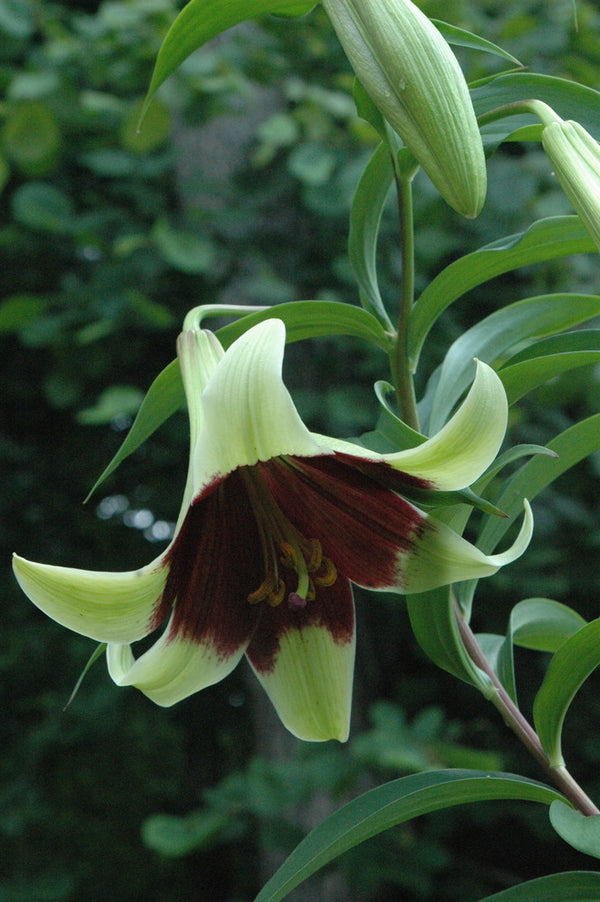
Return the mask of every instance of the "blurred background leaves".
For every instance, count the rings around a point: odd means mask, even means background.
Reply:
[[[304,833],[346,799],[392,776],[437,766],[497,767],[540,777],[491,710],[470,689],[435,669],[416,646],[399,598],[358,594],[359,641],[353,733],[349,745],[304,746],[286,735],[242,668],[218,685],[164,712],[132,690],[117,690],[97,664],[68,710],[62,709],[93,645],[59,628],[30,607],[11,577],[9,552],[80,567],[124,569],[149,561],[170,535],[185,477],[188,422],[179,413],[119,468],[85,508],[80,502],[119,446],[147,386],[174,355],[175,334],[188,308],[202,303],[273,304],[306,298],[355,302],[356,288],[346,254],[347,220],[353,191],[376,140],[371,128],[354,116],[351,73],[320,8],[299,21],[271,18],[234,29],[191,57],[161,89],[138,133],[139,114],[158,48],[179,7],[175,0],[0,0],[0,185],[4,202],[0,209],[0,462],[1,619],[0,902],[206,899],[222,902],[249,900]],[[404,825],[344,856],[338,867],[296,891],[295,900],[473,900],[526,878],[583,864],[580,856],[554,838],[540,810],[499,801],[492,806],[469,806]],[[597,456],[563,476],[536,504],[536,536],[529,555],[481,587],[476,616],[478,632],[504,632],[511,607],[523,597],[545,595],[567,603],[588,619],[597,616],[600,535],[596,504],[600,462]],[[490,194],[482,218],[459,223],[420,174],[416,181],[418,288],[456,256],[523,227],[538,216],[571,212],[536,144],[511,144],[490,160]],[[600,88],[600,15],[594,2],[579,1],[577,31],[570,1],[428,0],[423,11],[484,35],[538,70]],[[285,375],[310,427],[345,436],[372,428],[378,411],[372,383],[387,376],[383,355],[353,340],[326,339],[290,346]],[[444,314],[427,343],[420,389],[451,341],[484,315],[520,297],[558,290],[597,292],[598,258],[583,256],[514,272],[476,290]],[[512,412],[511,441],[542,443],[598,408],[598,368],[588,367],[546,385]],[[585,685],[571,714],[565,743],[573,771],[598,799],[598,694]],[[400,262],[392,203],[383,214],[379,285],[393,316]],[[537,653],[517,649],[515,667],[525,709],[544,673]],[[498,71],[497,59],[458,50],[470,80]]]

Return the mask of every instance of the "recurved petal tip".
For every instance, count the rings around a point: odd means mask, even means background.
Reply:
[[[146,636],[151,628],[152,617],[166,581],[166,570],[160,558],[140,570],[124,572],[98,572],[38,563],[27,560],[15,554],[13,558],[13,571],[22,590],[37,607],[58,623],[80,634],[102,642],[131,642]]]

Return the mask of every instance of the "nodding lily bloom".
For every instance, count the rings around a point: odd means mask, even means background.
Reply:
[[[504,554],[486,555],[401,496],[414,488],[453,490],[472,483],[494,459],[505,433],[507,408],[503,387],[493,370],[480,362],[473,386],[461,407],[437,435],[407,451],[383,455],[310,433],[301,420],[281,377],[286,328],[280,320],[270,319],[248,330],[224,353],[213,333],[185,329],[178,338],[178,353],[189,411],[191,451],[183,502],[173,540],[162,554],[144,568],[128,572],[97,572],[33,563],[15,555],[13,567],[22,589],[41,610],[66,627],[107,645],[109,675],[120,685],[134,685],[159,705],[168,706],[229,675],[244,653],[288,730],[306,740],[346,739],[348,735],[354,661],[355,627],[351,582],[367,588],[413,594],[455,581],[490,575],[522,553],[532,532],[529,512],[515,545]],[[152,646],[136,659],[129,645],[165,625]]]

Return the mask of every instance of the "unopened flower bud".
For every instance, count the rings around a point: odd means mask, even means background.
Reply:
[[[545,125],[542,134],[542,144],[560,184],[596,245],[600,251],[600,146],[594,139],[578,122],[558,119]]]
[[[478,215],[485,199],[487,179],[483,146],[468,88],[460,66],[446,41],[426,16],[409,0],[321,0],[358,79],[383,115],[418,161],[447,202],[458,212],[471,218]]]

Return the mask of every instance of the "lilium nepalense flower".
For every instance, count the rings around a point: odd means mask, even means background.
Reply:
[[[413,489],[455,490],[471,484],[493,460],[505,435],[507,406],[503,387],[493,370],[480,362],[473,386],[463,404],[438,434],[413,449],[380,455],[356,445],[313,434],[304,425],[281,378],[286,329],[280,320],[270,318],[245,332],[225,353],[213,333],[192,329],[181,332],[177,347],[190,418],[191,451],[182,507],[171,544],[149,565],[130,572],[96,572],[35,563],[14,555],[14,571],[23,590],[41,610],[66,627],[107,645],[108,673],[118,685],[134,685],[159,705],[168,706],[229,675],[244,653],[288,730],[306,740],[347,739],[354,663],[355,623],[351,582],[372,589],[414,594],[456,581],[490,575],[523,553],[531,534],[530,512],[513,547],[502,554],[488,556],[401,496]],[[136,659],[129,645],[166,624],[152,646]]]

